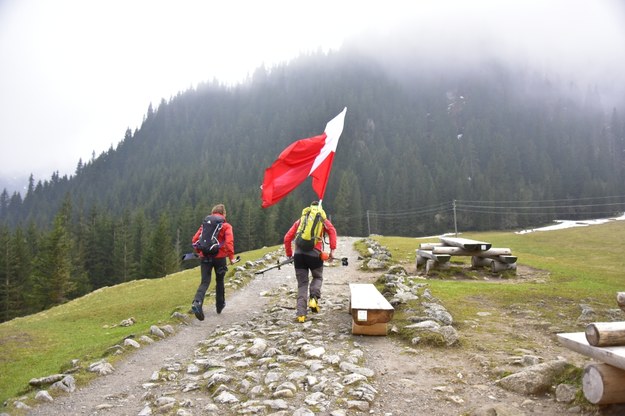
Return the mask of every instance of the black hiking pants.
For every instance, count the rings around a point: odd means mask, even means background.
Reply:
[[[225,291],[224,280],[227,269],[227,257],[220,258],[206,257],[201,260],[201,282],[194,297],[194,301],[203,304],[204,299],[211,282],[212,269],[215,269],[216,291],[216,308],[222,308],[225,304]]]

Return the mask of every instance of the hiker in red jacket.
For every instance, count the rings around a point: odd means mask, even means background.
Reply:
[[[216,288],[216,311],[219,315],[226,305],[225,296],[224,278],[227,271],[227,258],[232,265],[236,262],[234,254],[234,239],[232,225],[226,222],[226,210],[224,204],[218,204],[213,207],[211,215],[206,217],[205,221],[199,228],[191,240],[194,248],[201,258],[201,282],[198,288],[192,303],[192,310],[199,321],[204,320],[203,303],[206,292],[210,286],[212,269],[214,268],[215,272]],[[219,224],[220,228],[216,234],[218,245],[215,249],[216,254],[209,254],[202,251],[200,241],[205,223],[210,219]]]
[[[307,313],[308,306],[314,312],[320,312],[319,299],[321,296],[321,289],[323,281],[323,266],[326,259],[331,261],[334,257],[334,253],[337,243],[337,233],[335,228],[331,222],[326,217],[318,202],[314,201],[309,208],[304,209],[302,218],[295,221],[284,237],[284,241],[285,253],[287,257],[293,257],[296,277],[298,285],[297,308],[297,320],[301,323],[305,322]],[[323,215],[321,229],[312,249],[307,250],[299,246],[297,242],[297,237],[304,214],[308,209],[317,210]],[[323,251],[323,239],[324,235],[329,235],[329,240],[330,252],[328,257]],[[296,240],[295,251],[293,254],[292,241]],[[312,276],[312,280],[309,287],[309,269]]]

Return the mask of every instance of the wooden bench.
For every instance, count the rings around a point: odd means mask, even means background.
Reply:
[[[349,311],[352,316],[352,333],[360,335],[387,335],[387,324],[392,319],[394,311],[393,307],[376,288],[373,284],[359,284],[353,283],[349,284],[350,290],[350,302]]]

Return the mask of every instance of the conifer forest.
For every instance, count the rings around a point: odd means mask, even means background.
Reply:
[[[118,145],[85,161],[78,161],[72,176],[55,175],[40,181],[32,176],[25,191],[10,193],[5,189],[0,196],[0,321],[37,312],[101,288],[136,279],[161,277],[190,266],[180,261],[182,255],[191,251],[191,238],[215,203],[224,203],[234,231],[236,253],[281,243],[285,232],[315,196],[308,181],[279,203],[263,210],[259,194],[264,172],[289,143],[322,133],[327,122],[347,106],[344,130],[339,141],[323,205],[340,235],[361,236],[376,234],[419,237],[457,231],[514,230],[547,224],[556,219],[588,219],[621,215],[625,209],[625,96],[614,98],[609,91],[544,72],[515,68],[493,61],[474,68],[428,71],[422,68],[395,70],[352,50],[338,53],[305,55],[270,70],[260,67],[247,81],[232,87],[211,81],[149,105],[140,128],[127,131]]]

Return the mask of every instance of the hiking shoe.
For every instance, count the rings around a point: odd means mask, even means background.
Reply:
[[[219,305],[216,306],[216,310],[217,314],[220,314],[225,307],[226,306],[225,301],[223,304]]]
[[[311,297],[308,305],[310,308],[312,312],[317,313],[320,311],[320,307],[319,306],[318,301],[315,297]]]
[[[205,318],[202,307],[202,304],[199,303],[194,301],[191,308],[193,312],[198,320],[203,321]]]
[[[303,316],[299,316],[297,317],[297,321],[300,323],[304,323],[306,319],[306,317],[304,314]]]

